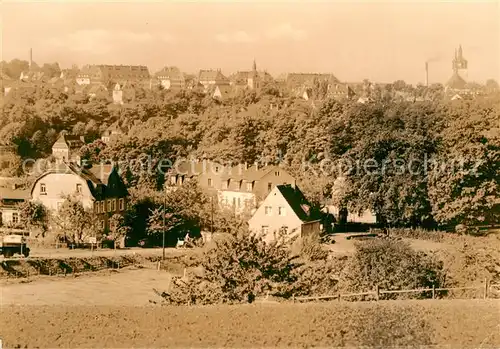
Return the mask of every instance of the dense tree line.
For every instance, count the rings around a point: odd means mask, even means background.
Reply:
[[[155,169],[164,158],[173,161],[180,157],[194,156],[219,161],[280,163],[296,177],[301,187],[313,202],[322,205],[334,203],[355,211],[370,209],[386,224],[400,226],[497,223],[499,214],[500,104],[497,100],[483,98],[472,101],[455,101],[397,102],[382,94],[372,103],[364,104],[326,99],[312,103],[293,96],[276,85],[270,84],[260,91],[242,91],[223,101],[217,101],[197,90],[176,92],[145,88],[134,103],[121,106],[113,105],[109,99],[93,99],[44,86],[8,94],[2,101],[3,118],[0,122],[0,138],[4,145],[16,145],[19,158],[50,156],[52,143],[63,130],[85,136],[88,143],[81,151],[83,157],[92,162],[115,160],[140,159],[129,165],[125,162],[121,169],[128,186],[161,190],[164,181],[160,172],[148,173],[137,169],[148,164]],[[121,127],[126,134],[108,145],[100,141],[100,134],[112,125]],[[407,88],[400,82],[391,86],[394,90]],[[319,83],[316,93],[320,95],[323,88]]]

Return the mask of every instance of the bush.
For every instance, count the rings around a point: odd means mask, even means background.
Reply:
[[[253,302],[255,298],[267,295],[288,298],[294,294],[293,286],[298,276],[292,272],[301,266],[292,255],[289,249],[281,240],[271,243],[264,242],[262,238],[244,231],[216,241],[214,248],[209,249],[203,254],[200,264],[203,270],[203,275],[191,275],[186,279],[179,278],[173,279],[173,287],[170,293],[165,292],[161,294],[167,303],[178,304],[201,304]]]
[[[356,243],[356,251],[349,259],[346,267],[341,274],[339,289],[349,292],[361,292],[373,290],[378,286],[385,290],[398,290],[424,288],[430,288],[434,285],[438,287],[444,286],[445,275],[442,262],[438,261],[432,256],[413,250],[406,242],[387,239],[378,239],[374,240]],[[383,295],[385,299],[425,297],[426,294],[414,293],[400,294]]]

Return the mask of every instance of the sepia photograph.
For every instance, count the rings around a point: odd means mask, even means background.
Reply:
[[[2,0],[0,8],[0,349],[29,348],[199,348],[500,349],[500,0],[362,0],[126,1]]]

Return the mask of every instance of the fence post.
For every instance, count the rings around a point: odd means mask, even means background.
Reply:
[[[433,283],[432,290],[432,299],[435,299],[435,286]]]
[[[488,297],[488,293],[489,283],[487,278],[485,278],[485,282],[484,295],[484,299],[487,299]]]
[[[379,285],[376,285],[376,300],[379,301],[380,299],[380,292]]]

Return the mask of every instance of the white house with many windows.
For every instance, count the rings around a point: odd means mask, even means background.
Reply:
[[[314,209],[297,187],[290,185],[278,185],[270,192],[249,220],[249,228],[252,232],[262,234],[266,241],[271,241],[276,239],[281,232],[290,238],[307,234],[319,234],[321,229],[321,224],[320,222],[321,214],[318,210]]]

